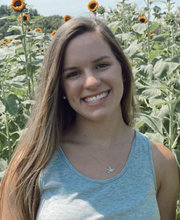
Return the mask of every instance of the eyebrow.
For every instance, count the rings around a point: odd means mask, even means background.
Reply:
[[[100,57],[92,61],[92,63],[96,63],[104,59],[111,58],[108,56],[104,56]],[[63,69],[63,72],[76,69],[79,68],[77,66],[73,66],[71,67],[67,67]]]

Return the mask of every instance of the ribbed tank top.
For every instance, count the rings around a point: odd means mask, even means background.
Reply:
[[[52,158],[46,166],[41,172],[39,180],[39,184],[41,196],[40,205],[38,211],[36,220],[95,220],[99,219],[110,220],[160,220],[159,210],[156,198],[156,180],[152,157],[151,146],[149,139],[144,135],[135,130],[136,133],[128,159],[124,167],[119,174],[111,178],[104,180],[96,180],[85,176],[76,170],[60,148],[55,153]]]

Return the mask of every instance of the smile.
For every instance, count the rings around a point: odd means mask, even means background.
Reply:
[[[83,101],[85,101],[87,103],[94,103],[99,101],[107,97],[109,93],[109,91],[104,91],[106,92],[103,92],[97,95],[89,97],[84,98]]]

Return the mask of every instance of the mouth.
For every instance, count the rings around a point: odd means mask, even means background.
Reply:
[[[110,91],[111,90],[107,90],[107,91],[102,92],[98,94],[92,96],[88,96],[82,99],[84,102],[89,103],[89,104],[98,102],[104,99],[109,95]]]

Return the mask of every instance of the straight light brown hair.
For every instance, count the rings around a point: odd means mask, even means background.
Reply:
[[[95,18],[82,18],[73,18],[61,26],[53,37],[43,62],[40,85],[39,85],[35,99],[36,101],[33,110],[26,126],[25,131],[12,158],[5,176],[2,181],[0,191],[1,200],[0,213],[2,213],[3,205],[4,192],[11,179],[14,179],[14,184],[12,188],[15,198],[15,203],[22,219],[23,220],[35,220],[40,200],[40,191],[38,185],[39,174],[48,162],[60,144],[61,139],[63,132],[69,125],[73,123],[77,115],[67,102],[63,100],[64,90],[63,92],[62,76],[64,61],[64,55],[69,42],[76,37],[87,32],[96,32],[110,47],[113,53],[121,65],[123,78],[124,90],[123,96],[120,104],[124,121],[127,125],[131,126],[133,122],[135,108],[133,94],[133,79],[131,67],[118,42],[107,26],[101,21]]]

